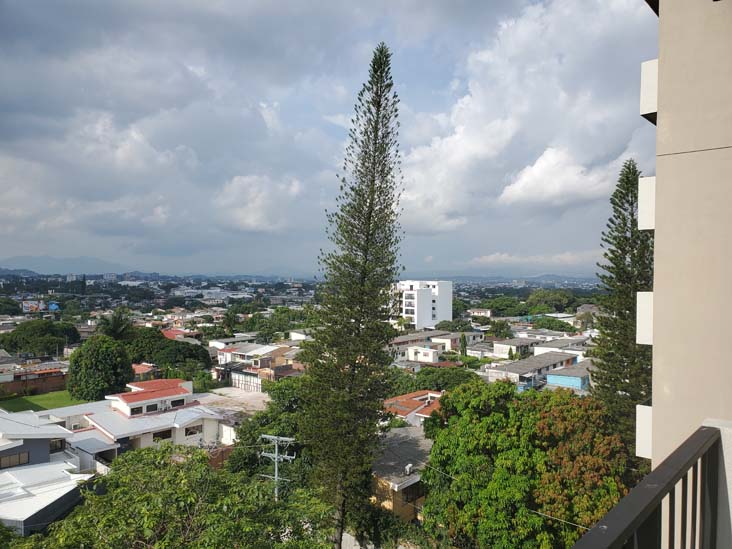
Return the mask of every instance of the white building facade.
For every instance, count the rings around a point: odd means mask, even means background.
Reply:
[[[434,326],[441,321],[452,320],[452,309],[453,285],[451,281],[427,281],[408,280],[396,282],[396,290],[399,294],[400,301],[399,306],[399,313],[406,321],[417,329],[421,329]]]

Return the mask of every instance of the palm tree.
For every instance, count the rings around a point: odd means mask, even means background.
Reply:
[[[97,327],[97,332],[110,337],[116,340],[122,340],[129,339],[132,335],[132,330],[133,326],[128,309],[121,307],[114,310],[112,314],[101,318]]]

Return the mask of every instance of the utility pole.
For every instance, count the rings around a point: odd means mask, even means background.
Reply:
[[[289,479],[279,478],[279,463],[285,461],[291,461],[295,459],[296,455],[279,454],[280,444],[282,444],[285,451],[289,445],[295,442],[295,438],[273,436],[262,434],[260,438],[274,445],[274,453],[268,452],[260,452],[260,457],[265,457],[274,461],[274,476],[268,475],[260,475],[262,476],[273,479],[275,485],[274,489],[275,501],[278,501],[279,489],[279,480],[288,481]]]

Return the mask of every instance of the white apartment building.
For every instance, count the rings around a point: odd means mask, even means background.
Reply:
[[[452,321],[452,306],[453,286],[451,281],[427,281],[405,280],[396,283],[395,288],[400,300],[399,309],[400,315],[417,329],[421,329],[434,326],[438,323],[445,320]]]

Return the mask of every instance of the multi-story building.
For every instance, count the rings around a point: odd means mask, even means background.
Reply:
[[[452,320],[452,306],[453,286],[451,281],[425,281],[407,280],[396,283],[396,290],[400,300],[399,307],[399,313],[406,321],[417,329],[422,329],[428,327],[433,327],[438,323],[445,320]]]
[[[628,540],[637,547],[732,547],[732,470],[725,470],[732,454],[732,361],[726,339],[727,311],[732,310],[732,87],[732,0],[646,0],[659,17],[659,58],[641,64],[641,115],[656,125],[656,176],[640,178],[638,227],[655,231],[653,292],[639,293],[637,301],[637,343],[653,345],[653,394],[651,406],[639,406],[636,425],[638,455],[651,458],[653,471],[576,545],[580,548],[620,547]]]

